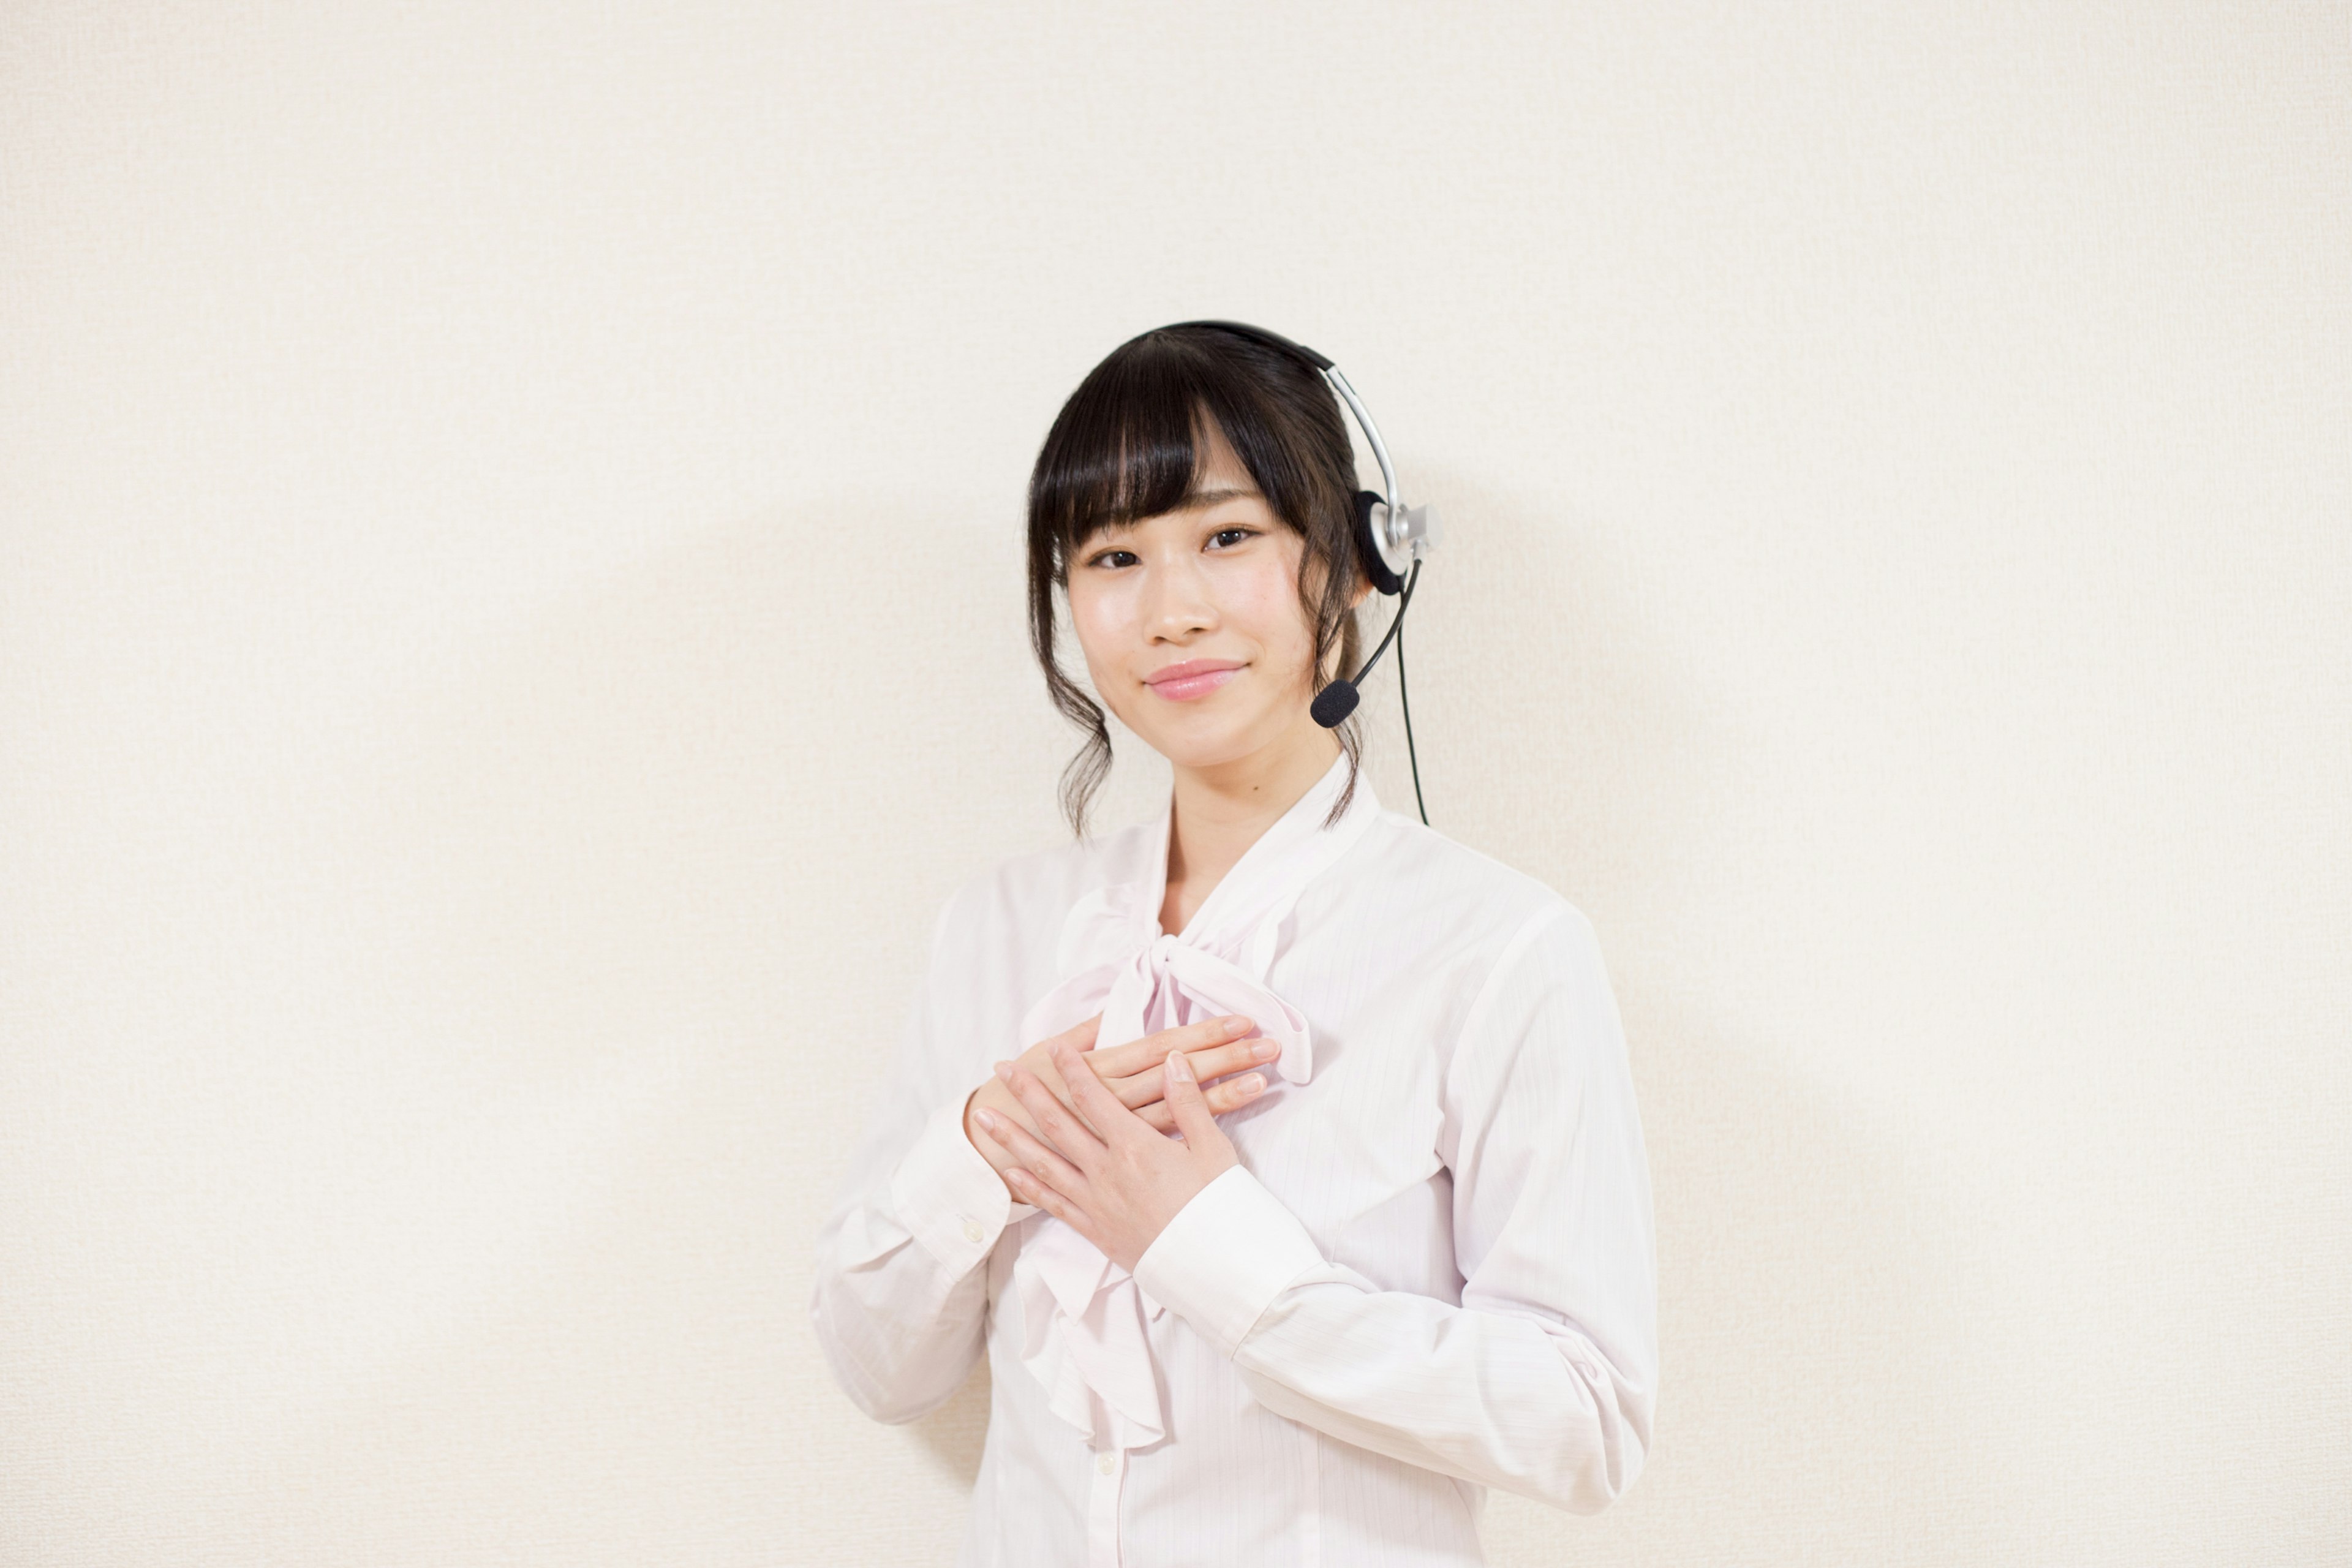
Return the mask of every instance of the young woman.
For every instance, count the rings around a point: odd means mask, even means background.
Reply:
[[[985,1348],[992,1375],[991,1420],[961,1563],[1418,1568],[1480,1563],[1475,1518],[1489,1485],[1590,1514],[1631,1485],[1649,1447],[1656,1375],[1654,1240],[1646,1162],[1621,1027],[1591,925],[1553,889],[1380,805],[1360,772],[1356,728],[1317,724],[1308,702],[1359,657],[1355,611],[1372,586],[1355,536],[1356,478],[1339,402],[1305,352],[1271,336],[1198,322],[1138,336],[1098,364],[1061,410],[1034,467],[1028,519],[1033,639],[1055,702],[1090,735],[1064,782],[1076,843],[1012,859],[967,883],[942,910],[887,1097],[821,1237],[813,1316],[838,1382],[869,1415],[906,1422],[949,1398]],[[1170,808],[1151,823],[1087,838],[1087,806],[1110,760],[1107,723],[1056,661],[1061,594],[1096,693],[1173,768]]]

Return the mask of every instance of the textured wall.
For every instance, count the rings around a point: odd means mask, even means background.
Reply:
[[[1053,840],[1061,730],[1025,658],[1016,533],[1026,468],[1062,396],[1123,336],[1195,314],[1263,321],[1336,357],[1450,529],[1417,603],[1410,668],[1435,825],[1558,886],[1596,921],[1624,1009],[1654,1163],[1664,1300],[1660,1447],[1625,1502],[1589,1521],[1498,1498],[1489,1517],[1501,1564],[2344,1563],[2352,1543],[2352,18],[2344,7],[1811,6],[1781,14],[1341,5],[1083,7],[17,5],[0,21],[0,1561],[14,1565],[942,1563],[960,1530],[983,1406],[977,1388],[910,1429],[870,1426],[833,1390],[805,1324],[808,1243],[895,1035],[938,900],[990,859]],[[1371,689],[1375,781],[1391,805],[1411,800],[1388,676]],[[1142,815],[1165,776],[1129,757],[1104,821]]]

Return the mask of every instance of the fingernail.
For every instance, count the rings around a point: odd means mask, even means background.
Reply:
[[[1244,1077],[1240,1081],[1240,1087],[1244,1096],[1254,1096],[1265,1088],[1265,1080],[1260,1074],[1252,1073]]]
[[[1261,1040],[1253,1048],[1252,1055],[1254,1059],[1260,1060],[1271,1059],[1279,1052],[1279,1047],[1276,1042],[1270,1040]]]
[[[997,1124],[997,1120],[993,1113],[984,1109],[975,1108],[973,1114],[975,1121],[985,1131],[993,1131]]]
[[[1224,1020],[1224,1030],[1230,1036],[1237,1036],[1247,1032],[1252,1024],[1250,1019],[1236,1016]]]
[[[1010,1079],[1011,1070],[1013,1065],[1010,1060],[996,1062],[994,1068],[995,1076],[1009,1083]]]
[[[1166,1059],[1169,1070],[1175,1078],[1190,1081],[1194,1076],[1187,1057],[1181,1051],[1171,1053]]]

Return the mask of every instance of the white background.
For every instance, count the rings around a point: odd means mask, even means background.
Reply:
[[[1087,367],[1138,330],[1202,314],[1263,322],[1337,359],[1448,531],[1415,604],[1409,661],[1432,821],[1562,890],[1597,922],[1627,1023],[1658,1194],[1664,1383],[1648,1472],[1593,1520],[1498,1497],[1488,1518],[1497,1563],[2257,1563],[2352,1557],[2352,15],[2343,6],[1276,7],[530,5],[11,5],[0,20],[0,1552],[7,1564],[941,1563],[961,1531],[985,1389],[904,1430],[866,1423],[832,1386],[805,1321],[810,1241],[895,1040],[940,900],[995,858],[1056,841],[1054,782],[1077,739],[1048,710],[1022,622],[1023,486],[1049,421]],[[1367,693],[1378,791],[1411,809],[1391,671]],[[1166,780],[1128,745],[1103,823],[1150,812]]]

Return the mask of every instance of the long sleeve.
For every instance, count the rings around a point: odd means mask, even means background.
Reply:
[[[1538,911],[1507,942],[1466,1016],[1446,1074],[1442,1158],[1453,1175],[1453,1230],[1461,1304],[1377,1286],[1358,1271],[1327,1259],[1300,1221],[1244,1167],[1228,1170],[1188,1204],[1137,1264],[1138,1282],[1231,1359],[1264,1407],[1368,1450],[1586,1513],[1599,1512],[1633,1484],[1649,1447],[1656,1378],[1654,1242],[1647,1164],[1621,1025],[1590,924],[1563,901]]]
[[[961,1081],[954,1071],[966,1055],[940,1036],[961,986],[947,938],[960,901],[951,900],[934,926],[926,977],[907,1017],[889,1082],[817,1243],[811,1318],[837,1382],[861,1409],[886,1423],[913,1420],[945,1401],[962,1384],[982,1350],[987,1310],[985,1261],[1009,1220],[1034,1211],[1012,1201],[1000,1177],[971,1144],[961,1127],[965,1101],[978,1080]]]

